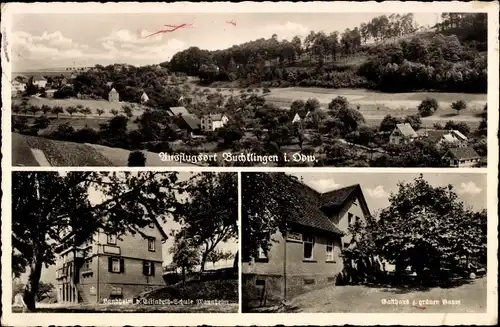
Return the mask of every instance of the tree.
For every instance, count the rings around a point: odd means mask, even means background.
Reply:
[[[113,109],[110,111],[113,116],[117,116],[119,112],[117,111],[119,110]]]
[[[71,107],[66,108],[66,111],[70,114],[71,118],[73,114],[77,112],[77,108],[71,106]]]
[[[234,258],[234,255],[229,251],[225,251],[217,249],[216,249],[210,253],[207,257],[207,261],[210,262],[214,267],[217,262],[222,261],[230,260]]]
[[[106,112],[102,109],[97,109],[96,111],[98,115],[99,116],[100,116]]]
[[[36,300],[39,302],[47,298],[51,298],[51,294],[55,289],[54,285],[52,283],[48,283],[41,281],[40,280],[38,291],[36,294]]]
[[[358,126],[362,123],[364,123],[364,118],[362,114],[357,110],[350,107],[349,103],[345,97],[339,96],[332,100],[328,106],[329,110],[328,112],[334,123],[340,131],[342,135],[344,135],[350,132],[357,130]]]
[[[194,240],[191,238],[187,238],[183,232],[177,232],[174,237],[174,242],[173,246],[169,249],[169,253],[173,255],[172,261],[174,268],[181,268],[181,273],[182,283],[185,284],[186,280],[187,274],[193,272],[195,267],[200,264],[200,252],[198,246],[194,244]]]
[[[445,124],[444,129],[447,130],[456,130],[465,135],[467,135],[470,133],[470,129],[466,122],[459,122],[449,121]]]
[[[140,172],[136,173],[122,172],[87,172],[70,172],[63,174],[56,172],[14,172],[12,178],[12,245],[14,257],[21,256],[22,260],[15,263],[26,262],[29,269],[28,282],[23,299],[30,311],[35,311],[35,296],[39,290],[41,273],[43,265],[55,264],[55,248],[63,243],[63,237],[73,239],[75,245],[80,244],[100,228],[107,233],[119,234],[124,233],[141,234],[140,229],[149,225],[155,219],[165,220],[168,213],[174,213],[178,202],[174,194],[178,189],[177,173],[153,172]],[[88,194],[91,189],[102,194],[102,202],[91,201]]]
[[[81,114],[82,113],[85,117],[88,115],[92,113],[91,109],[88,107],[84,107],[86,108],[82,108],[79,110]]]
[[[483,231],[474,220],[477,216],[459,200],[451,185],[447,187],[433,187],[421,175],[412,182],[398,184],[398,191],[389,197],[390,205],[380,212],[378,233],[376,235],[375,245],[378,249],[378,253],[391,263],[396,264],[396,274],[400,276],[407,266],[411,266],[420,280],[424,281],[424,272],[427,268],[436,276],[444,263],[457,264],[457,259],[464,255],[471,256],[481,252],[485,247]]]
[[[439,106],[437,100],[433,98],[425,98],[419,105],[417,109],[421,116],[424,117],[430,116],[435,112],[438,110]]]
[[[42,105],[41,109],[44,115],[48,115],[46,114],[52,111],[52,108],[51,107],[46,105]]]
[[[267,252],[271,246],[273,235],[278,232],[284,235],[286,231],[287,219],[297,215],[307,215],[303,206],[303,195],[300,194],[301,187],[297,186],[298,180],[294,177],[283,172],[270,173],[258,172],[246,173],[241,173],[242,215],[242,260],[247,261],[253,258],[257,258],[260,248]]]
[[[465,101],[463,100],[459,100],[454,102],[451,104],[451,109],[456,110],[458,115],[461,112],[459,111],[465,110],[467,107],[467,105]]]
[[[396,126],[398,124],[402,121],[396,117],[394,117],[390,115],[386,115],[382,121],[380,125],[379,130],[383,132],[392,132]]]
[[[482,136],[486,136],[487,134],[487,105],[485,105],[481,114],[481,121],[478,127],[478,134]]]
[[[30,112],[35,116],[37,112],[38,112],[42,109],[40,107],[36,106],[31,106],[30,108]]]
[[[419,115],[412,115],[405,117],[404,122],[405,123],[409,123],[415,131],[419,130],[421,127],[422,123],[421,119]]]
[[[304,108],[305,109],[308,111],[315,111],[315,110],[320,108],[320,104],[318,100],[315,98],[311,98],[306,101]]]
[[[180,214],[175,217],[176,221],[181,224],[181,230],[185,238],[192,239],[192,245],[200,249],[200,274],[204,271],[206,262],[209,255],[222,242],[226,242],[237,237],[238,233],[237,220],[238,222],[238,187],[237,174],[233,173],[202,173],[196,175],[191,179],[186,187],[186,191],[189,197],[183,204]]]
[[[146,158],[142,151],[134,151],[129,154],[128,162],[128,166],[131,167],[144,167],[146,163]]]
[[[58,119],[59,117],[59,115],[63,113],[64,113],[64,109],[60,106],[56,106],[54,107],[53,107],[51,112],[53,113],[51,114],[55,114]]]
[[[292,112],[298,112],[304,109],[305,107],[305,102],[302,100],[294,100],[292,103],[290,108]]]
[[[122,108],[124,113],[125,113],[128,118],[131,118],[133,116],[132,109],[130,106],[126,105],[125,104]]]

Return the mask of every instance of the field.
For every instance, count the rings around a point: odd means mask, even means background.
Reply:
[[[111,102],[104,100],[98,100],[76,99],[73,98],[69,99],[54,99],[30,97],[28,103],[32,105],[40,107],[44,105],[51,107],[60,106],[65,109],[72,106],[74,107],[81,106],[90,108],[92,114],[86,116],[89,117],[95,117],[99,118],[97,113],[97,109],[101,109],[105,112],[99,117],[105,118],[113,117],[111,110],[115,109],[121,113],[123,112],[122,107],[126,105],[133,107],[132,112],[133,116],[140,116],[147,107],[137,104],[133,104],[126,102]],[[22,99],[13,99],[13,104],[21,104]],[[84,115],[80,113],[74,113],[72,117],[84,117]],[[70,116],[66,111],[58,117],[65,116]]]
[[[337,96],[343,96],[354,106],[358,106],[368,124],[378,125],[386,115],[401,117],[417,114],[417,108],[421,101],[428,97],[436,98],[440,107],[434,116],[422,118],[423,127],[431,127],[435,123],[445,123],[450,120],[466,122],[473,129],[477,127],[481,119],[479,115],[487,101],[487,94],[481,94],[417,92],[409,93],[384,93],[361,89],[333,89],[310,87],[291,87],[289,88],[270,88],[271,93],[263,94],[262,88],[258,88],[258,95],[264,94],[267,102],[282,107],[289,108],[292,102],[296,100],[306,101],[310,98],[315,98],[319,101],[322,108],[327,108],[329,102]],[[450,108],[452,102],[463,99],[467,104],[468,108],[458,113]],[[224,95],[240,95],[239,89],[222,88],[220,93]],[[212,88],[212,93],[217,90]]]

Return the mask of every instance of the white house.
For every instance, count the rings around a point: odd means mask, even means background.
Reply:
[[[40,88],[45,88],[47,84],[48,81],[42,76],[38,76],[33,78],[33,84],[39,87]]]
[[[297,123],[301,121],[301,119],[298,113],[295,113],[294,117],[292,121],[292,123]]]
[[[405,144],[411,142],[418,137],[418,135],[409,123],[405,123],[401,124],[397,124],[390,136],[389,141],[392,144]]]
[[[149,101],[149,98],[145,92],[143,92],[140,98],[140,102],[143,103],[145,103]]]
[[[225,115],[216,114],[212,114],[210,115],[206,115],[201,118],[201,130],[206,132],[207,131],[213,131],[226,125],[229,120],[227,116]]]
[[[114,87],[108,94],[108,101],[111,102],[119,102],[119,94]]]
[[[468,142],[468,138],[460,132],[456,130],[431,130],[424,132],[423,137],[428,140],[432,143],[438,148],[446,144],[456,147],[466,147]]]

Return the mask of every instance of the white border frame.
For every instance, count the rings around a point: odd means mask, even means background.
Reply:
[[[488,146],[488,168],[454,168],[453,173],[477,173],[486,174],[490,182],[487,187],[488,207],[488,239],[487,312],[470,314],[440,313],[436,314],[414,313],[410,314],[374,313],[258,314],[242,313],[214,314],[147,313],[147,321],[144,313],[104,313],[96,314],[76,313],[72,314],[12,313],[11,296],[11,241],[10,237],[11,211],[10,188],[12,171],[59,171],[63,170],[84,171],[152,170],[163,171],[257,171],[321,172],[382,173],[396,172],[415,173],[446,173],[446,169],[426,168],[264,168],[242,167],[235,168],[199,167],[147,167],[143,168],[111,167],[98,168],[92,167],[11,167],[11,149],[10,98],[10,84],[11,68],[6,56],[11,57],[9,44],[1,48],[2,70],[2,99],[4,103],[2,125],[2,268],[2,281],[3,325],[12,326],[47,325],[104,325],[112,326],[135,325],[199,325],[203,324],[224,326],[237,325],[275,325],[279,324],[302,325],[354,324],[361,325],[390,324],[437,325],[472,324],[496,324],[498,320],[498,282],[497,259],[498,241],[497,237],[498,219],[497,207],[498,149],[497,133],[499,110],[498,102],[499,84],[498,2],[384,2],[373,2],[360,2],[254,3],[250,2],[236,3],[69,3],[14,3],[2,4],[2,17],[1,26],[3,41],[10,39],[12,15],[18,13],[81,13],[93,14],[97,12],[118,13],[210,13],[323,12],[488,12],[488,18]]]

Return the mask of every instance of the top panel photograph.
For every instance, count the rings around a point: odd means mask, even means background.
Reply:
[[[43,13],[13,14],[9,41],[11,69],[11,133],[13,166],[152,166],[159,167],[182,166],[337,167],[487,167],[487,44],[488,26],[486,13],[417,12],[399,13],[382,12],[292,13],[97,13]]]

